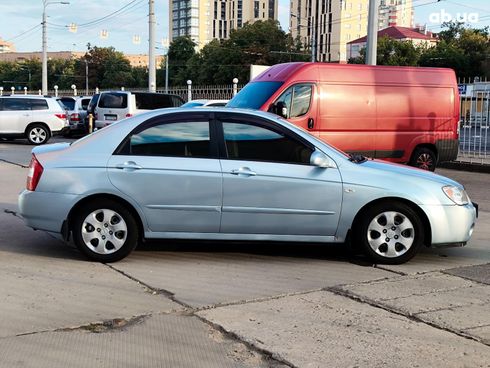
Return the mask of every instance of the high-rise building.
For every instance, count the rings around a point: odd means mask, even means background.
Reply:
[[[316,61],[329,62],[347,62],[347,43],[366,35],[367,31],[369,7],[369,0],[291,0],[291,9],[290,26],[291,34],[294,39],[299,38],[305,48],[311,50]],[[412,26],[413,14],[412,0],[381,0],[379,19],[379,29],[385,28],[389,25]]]
[[[177,37],[187,35],[201,47],[213,39],[225,39],[229,37],[231,30],[241,28],[245,23],[259,20],[278,19],[278,0],[169,0],[169,18],[170,38],[171,40]]]
[[[0,53],[11,52],[15,52],[15,48],[14,44],[3,40],[0,37]]]

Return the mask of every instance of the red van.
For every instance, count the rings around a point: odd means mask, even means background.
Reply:
[[[437,162],[454,160],[458,152],[459,95],[455,73],[452,69],[354,65],[318,63],[287,63],[273,66],[248,83],[226,106],[231,107],[250,108],[273,112],[302,127],[332,145],[348,153],[357,153],[367,156],[411,165],[434,171]]]

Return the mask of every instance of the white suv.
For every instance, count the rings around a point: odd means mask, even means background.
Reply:
[[[66,115],[65,111],[55,98],[40,96],[17,96],[14,95],[10,96],[0,96],[0,137],[5,138],[27,138],[30,144],[38,145],[46,143],[52,135],[60,133],[67,124]]]

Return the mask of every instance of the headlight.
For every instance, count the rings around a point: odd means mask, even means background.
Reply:
[[[455,186],[444,186],[442,189],[448,198],[452,200],[455,204],[460,205],[465,205],[469,203],[469,199],[467,194],[466,194],[465,190]]]

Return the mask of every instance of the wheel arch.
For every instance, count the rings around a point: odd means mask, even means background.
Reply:
[[[425,148],[430,150],[433,151],[436,156],[437,161],[439,161],[439,153],[437,148],[435,144],[429,143],[420,143],[422,144],[417,144],[413,149],[410,156],[410,161],[408,162],[412,162],[412,161],[417,150],[417,149],[421,148]]]
[[[408,206],[417,213],[421,220],[424,227],[424,243],[428,248],[431,244],[432,240],[432,231],[429,219],[423,210],[415,203],[411,201],[404,198],[398,197],[385,197],[383,198],[379,198],[368,203],[363,206],[357,213],[352,223],[349,233],[353,232],[363,215],[369,207],[383,203],[390,203],[397,202],[402,203]]]
[[[77,213],[85,204],[96,201],[99,199],[109,199],[119,203],[125,207],[133,216],[137,224],[140,240],[144,240],[144,227],[142,218],[138,212],[131,203],[124,199],[118,196],[113,194],[103,193],[98,193],[83,198],[76,203],[72,208],[69,213],[67,217],[66,228],[68,235],[72,230],[73,222],[73,218]]]
[[[52,132],[49,126],[44,122],[32,122],[28,124],[25,129],[24,133],[27,137],[27,133],[30,128],[34,125],[40,125],[46,128],[49,133],[50,138],[52,136]]]

